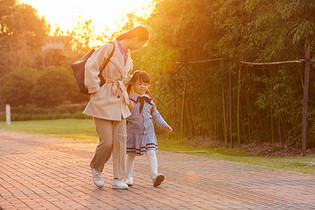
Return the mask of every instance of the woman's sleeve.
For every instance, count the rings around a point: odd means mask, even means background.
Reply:
[[[107,43],[95,51],[92,55],[87,61],[85,65],[85,81],[84,79],[85,86],[88,90],[89,93],[93,93],[97,92],[100,88],[100,79],[98,76],[100,72],[100,68],[104,61],[109,55],[111,51],[113,48],[112,44]]]
[[[155,107],[152,113],[152,117],[153,121],[159,125],[160,127],[164,129],[166,125],[167,126],[168,125],[162,117],[158,111],[156,107]]]

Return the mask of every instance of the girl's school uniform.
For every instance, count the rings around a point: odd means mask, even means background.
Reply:
[[[146,94],[143,96],[139,96],[134,94],[130,94],[129,99],[134,102],[135,106],[131,112],[131,116],[127,117],[127,148],[126,153],[129,154],[143,155],[146,151],[153,150],[157,151],[157,141],[156,136],[154,130],[153,121],[159,125],[160,127],[164,128],[167,124],[158,111],[155,106],[152,111],[153,105],[153,100]]]

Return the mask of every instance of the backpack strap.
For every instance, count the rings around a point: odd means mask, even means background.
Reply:
[[[113,42],[109,42],[107,43],[111,43],[113,44],[113,48],[110,54],[106,59],[105,57],[103,64],[101,66],[99,75],[98,75],[100,79],[101,80],[100,85],[101,86],[105,84],[105,79],[102,74],[102,73],[104,70],[106,66],[110,60],[114,53],[115,49],[115,44]]]
[[[112,43],[113,44],[113,48],[109,56],[107,57],[109,58],[105,58],[103,64],[102,64],[100,69],[100,73],[102,73],[108,63],[110,59],[113,55],[115,50],[115,44],[113,42],[109,42],[107,43]]]

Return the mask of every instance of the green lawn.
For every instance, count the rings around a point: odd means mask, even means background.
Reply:
[[[250,164],[265,166],[277,169],[281,169],[315,175],[315,156],[297,157],[261,157],[251,156],[235,149],[218,149],[194,147],[189,147],[174,138],[167,139],[164,137],[160,137],[158,141],[159,150],[184,153],[212,158],[221,159]],[[96,143],[98,140],[95,130],[94,124],[92,120],[88,119],[83,120],[79,119],[63,119],[61,120],[52,120],[30,121],[21,121],[11,122],[11,125],[6,125],[5,122],[0,122],[0,129],[4,129],[22,131],[43,134],[53,136],[77,139]]]
[[[12,124],[8,126],[5,122],[0,122],[0,128],[11,130],[23,131],[27,132],[38,133],[53,136],[70,138],[90,141],[97,142],[98,140],[94,125],[93,120],[75,119],[61,119],[57,120],[49,120],[27,121],[15,121],[10,123]]]
[[[315,156],[293,157],[260,157],[249,155],[243,152],[236,149],[220,149],[206,148],[188,147],[179,141],[174,140],[168,141],[170,140],[160,139],[158,143],[159,143],[159,148],[166,151],[185,153],[212,158],[221,159],[238,162],[269,167],[278,169],[282,169],[290,171],[295,171],[303,173],[315,175]]]

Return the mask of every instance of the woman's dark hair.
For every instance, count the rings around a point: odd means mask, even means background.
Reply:
[[[149,38],[149,32],[145,27],[141,26],[137,26],[129,31],[122,34],[117,37],[116,40],[119,41],[125,39],[130,39],[136,37],[138,37],[138,41],[147,41]]]

